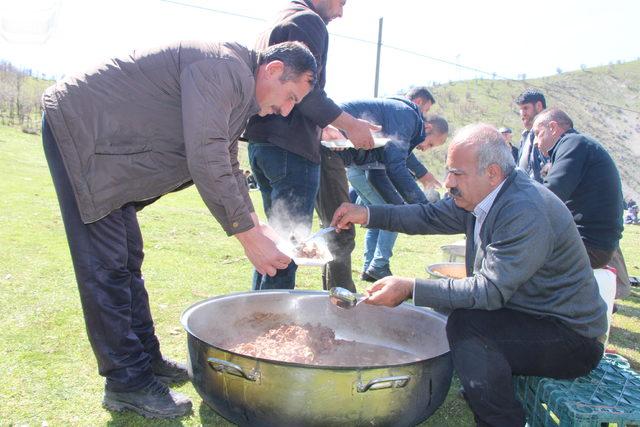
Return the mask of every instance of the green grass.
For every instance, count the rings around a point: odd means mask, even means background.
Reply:
[[[35,425],[99,425],[108,423],[115,426],[174,425],[178,422],[151,422],[131,413],[113,414],[101,408],[103,380],[98,376],[94,357],[87,340],[76,285],[56,199],[38,137],[24,134],[12,128],[0,127],[0,168],[3,172],[0,181],[0,291],[1,296],[0,313],[4,326],[0,332],[0,424]],[[191,304],[207,297],[250,289],[251,268],[236,240],[226,236],[192,188],[166,197],[142,211],[139,218],[145,239],[146,255],[144,271],[152,309],[163,351],[167,356],[184,360],[186,356],[186,336],[179,322],[181,312]],[[442,260],[439,245],[457,240],[459,236],[410,236],[400,235],[391,265],[395,274],[423,277],[425,265]],[[640,369],[640,292],[635,290],[633,296],[620,303],[620,312],[615,317],[611,343],[619,353],[630,359],[636,369]],[[455,382],[445,404],[425,425],[436,426],[472,425],[472,417],[464,402],[455,396],[458,386]],[[191,384],[177,388],[192,398],[195,405],[193,415],[178,421],[185,425],[230,425],[203,404]],[[640,227],[629,227],[621,244],[632,275],[640,275]],[[320,271],[313,268],[300,268],[298,278],[300,289],[321,289]],[[359,233],[353,271],[362,263],[362,233]],[[258,211],[262,215],[258,192],[251,192]],[[366,283],[358,283],[358,289],[363,290]]]

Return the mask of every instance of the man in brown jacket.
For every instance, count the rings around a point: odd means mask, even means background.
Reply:
[[[303,44],[290,42],[275,45],[258,54],[234,43],[181,43],[112,60],[93,70],[64,80],[47,89],[44,95],[43,145],[58,197],[80,293],[88,336],[97,359],[99,373],[106,378],[104,404],[110,410],[131,409],[145,416],[162,418],[180,416],[190,412],[191,402],[187,397],[169,390],[167,385],[188,379],[185,367],[162,357],[154,328],[142,275],[143,243],[135,212],[167,193],[195,184],[204,202],[227,233],[237,238],[257,271],[271,276],[289,264],[290,259],[275,248],[270,228],[258,222],[237,157],[237,141],[251,115],[286,114],[314,88],[318,68],[313,55]]]

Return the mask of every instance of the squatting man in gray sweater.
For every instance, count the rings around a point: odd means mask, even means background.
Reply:
[[[318,67],[311,52],[302,43],[290,42],[274,45],[259,54],[235,43],[205,43],[183,42],[114,59],[93,70],[63,79],[44,93],[43,145],[59,201],[78,284],[87,331],[97,362],[99,373],[106,378],[103,405],[112,410],[130,409],[148,417],[165,418],[186,415],[191,409],[191,402],[186,396],[170,391],[167,385],[188,380],[186,368],[162,356],[155,332],[142,272],[143,242],[136,212],[165,194],[194,184],[208,208],[227,234],[237,238],[251,263],[262,273],[272,275],[289,264],[290,258],[276,249],[272,229],[258,222],[238,160],[238,139],[251,115],[286,114],[314,88]]]
[[[369,304],[395,306],[412,297],[415,304],[450,311],[446,330],[454,366],[462,382],[467,400],[479,425],[514,426],[525,424],[524,410],[513,394],[512,375],[531,375],[558,378],[572,378],[586,374],[596,366],[603,354],[603,337],[607,329],[606,305],[600,296],[586,252],[569,210],[553,193],[515,168],[513,156],[497,130],[489,125],[478,124],[465,127],[458,132],[448,150],[446,186],[453,197],[431,204],[362,206],[343,204],[334,214],[332,224],[344,230],[353,224],[411,234],[466,234],[466,261],[467,277],[462,279],[418,279],[390,276],[375,282],[367,291]]]

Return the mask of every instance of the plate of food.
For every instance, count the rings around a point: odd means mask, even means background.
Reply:
[[[281,240],[277,245],[278,249],[290,257],[298,266],[323,266],[328,262],[332,261],[333,257],[329,250],[325,240],[321,238],[311,239],[298,244],[297,245],[292,242]]]
[[[321,141],[322,145],[328,148],[335,149],[339,149],[354,148],[353,144],[350,140],[346,139],[339,139],[337,140],[329,140],[325,141],[325,140]],[[374,147],[372,148],[377,148],[382,147],[387,144],[390,140],[390,138],[374,137]]]

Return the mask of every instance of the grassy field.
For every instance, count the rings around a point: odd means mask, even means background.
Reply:
[[[188,383],[178,389],[194,399],[194,411],[192,416],[175,421],[152,422],[133,414],[110,413],[101,407],[103,380],[97,374],[95,360],[87,340],[76,286],[58,207],[38,137],[24,134],[12,128],[0,127],[0,168],[2,175],[0,182],[0,290],[1,297],[0,313],[4,326],[0,332],[0,425],[109,425],[113,426],[178,425],[230,425],[202,403],[192,386]],[[163,198],[141,212],[139,218],[145,239],[146,255],[144,272],[158,334],[166,356],[184,360],[186,356],[186,336],[179,322],[180,313],[192,303],[214,295],[250,290],[251,268],[235,238],[227,238],[192,188]],[[457,240],[460,236],[399,236],[391,268],[398,275],[423,276],[425,265],[442,260],[440,245]],[[636,370],[640,369],[640,293],[636,287],[632,297],[620,302],[620,311],[614,318],[611,347],[632,361]],[[456,426],[472,424],[472,417],[464,402],[455,396],[458,386],[455,381],[446,402],[425,426]],[[622,246],[631,274],[640,276],[640,226],[626,228]],[[320,271],[312,268],[301,268],[298,281],[301,289],[321,289]],[[362,236],[360,232],[354,262],[354,275],[362,260]],[[252,192],[258,212],[262,213],[258,193]],[[366,283],[358,283],[359,290],[364,289]]]

